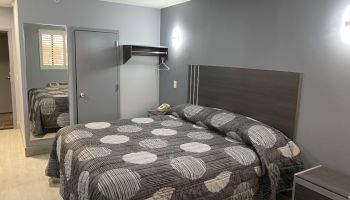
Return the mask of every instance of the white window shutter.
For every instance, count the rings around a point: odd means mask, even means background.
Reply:
[[[65,31],[61,31],[49,30],[40,29],[39,32],[39,36],[40,56],[40,60],[41,68],[46,69],[66,69],[67,67],[67,62],[66,37],[66,33]]]

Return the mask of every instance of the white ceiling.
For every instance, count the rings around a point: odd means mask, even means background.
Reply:
[[[12,0],[0,0],[0,7],[11,7],[12,5]]]
[[[105,1],[117,3],[133,5],[146,7],[159,8],[163,8],[186,2],[191,0],[99,0],[101,1]],[[0,7],[11,7],[12,5],[12,1],[14,0],[0,0]]]
[[[146,7],[159,8],[163,8],[186,2],[191,0],[99,0],[101,1],[105,1],[117,3],[133,5]]]

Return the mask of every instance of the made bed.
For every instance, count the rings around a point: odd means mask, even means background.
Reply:
[[[69,125],[69,114],[68,91],[68,87],[48,87],[46,88],[35,88],[28,91],[29,112],[30,130],[34,136],[39,137],[47,133],[52,132],[57,132],[61,128]]]
[[[266,118],[257,119],[254,114],[247,117],[230,110],[219,109],[214,105],[207,107],[201,103],[201,99],[210,99],[201,95],[201,83],[199,75],[193,76],[194,71],[191,66],[190,82],[191,92],[189,100],[193,102],[193,96],[197,97],[195,103],[179,105],[171,109],[167,115],[155,116],[151,118],[138,118],[107,122],[99,122],[70,126],[60,129],[54,142],[46,174],[51,177],[60,178],[60,193],[64,199],[114,199],[118,200],[135,199],[161,200],[190,199],[219,199],[246,200],[275,199],[277,193],[291,190],[294,174],[302,169],[302,162],[300,156],[300,150],[294,142],[286,136],[293,135],[288,129],[286,134],[261,122]],[[291,123],[295,123],[294,117],[293,120],[278,120],[282,123],[277,128],[287,127]],[[285,109],[295,109],[290,115],[294,115],[297,111],[293,106],[281,106]],[[275,105],[273,110],[279,112],[280,103]],[[287,100],[287,104],[297,104],[298,97],[295,102]],[[219,98],[215,103],[222,103]],[[294,90],[291,86],[287,91]],[[276,83],[274,87],[280,87]],[[271,119],[270,115],[265,119]],[[276,102],[282,100],[277,98]],[[299,81],[297,87],[299,91]]]

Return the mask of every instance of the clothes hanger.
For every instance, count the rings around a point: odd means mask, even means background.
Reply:
[[[161,63],[159,64],[157,69],[160,71],[170,71],[170,67],[167,65],[166,65],[164,57],[161,57]],[[163,69],[161,68],[163,65],[164,68]]]

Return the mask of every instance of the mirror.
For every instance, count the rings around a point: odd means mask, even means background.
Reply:
[[[68,81],[67,43],[67,32],[65,26],[46,25],[36,24],[24,24],[25,49],[26,63],[26,72],[28,99],[28,105],[30,140],[35,140],[50,139],[55,137],[57,131],[63,127],[67,126],[70,122],[69,115],[69,105],[68,96],[69,92]]]

